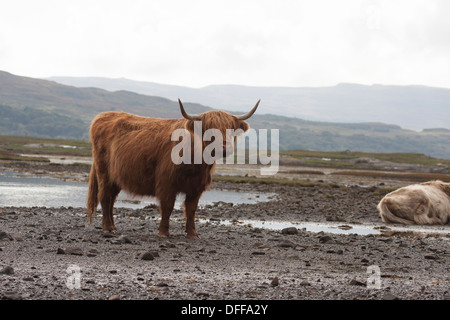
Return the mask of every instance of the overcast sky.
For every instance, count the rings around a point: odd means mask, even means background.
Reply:
[[[450,0],[293,0],[227,0],[223,1],[171,0],[38,0],[0,0],[0,69],[14,74],[33,77],[66,76],[80,76],[123,77],[131,79],[194,87],[216,84],[237,84],[255,86],[328,86],[343,82],[370,84],[418,84],[450,88]]]

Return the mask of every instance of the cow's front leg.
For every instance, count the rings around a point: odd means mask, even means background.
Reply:
[[[184,211],[186,219],[186,227],[185,225],[186,236],[189,238],[199,238],[198,234],[195,227],[195,212],[197,208],[199,199],[200,199],[201,193],[197,195],[186,195],[186,198],[184,204]]]
[[[169,222],[170,216],[173,210],[176,197],[177,196],[169,196],[163,199],[160,199],[160,208],[161,218],[160,223],[158,229],[158,236],[163,237],[168,237],[169,235]]]

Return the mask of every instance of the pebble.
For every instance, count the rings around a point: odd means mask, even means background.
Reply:
[[[68,248],[64,249],[60,248],[57,249],[57,254],[66,254],[82,256],[83,254],[83,252],[81,248],[76,247],[74,248]]]
[[[111,296],[107,299],[110,300],[120,300],[120,297],[118,295],[114,295],[112,296]]]
[[[3,274],[10,275],[14,274],[14,270],[11,266],[8,266],[4,267],[4,268],[0,270],[0,274]]]
[[[93,257],[97,256],[100,252],[96,249],[94,248],[92,248],[88,251],[87,256],[89,257]]]
[[[272,281],[271,280],[271,285],[274,287],[279,285],[279,281],[278,277],[274,277]]]
[[[117,240],[113,243],[122,244],[131,244],[133,243],[129,237],[125,235],[122,235],[117,238]]]
[[[265,252],[263,251],[254,251],[253,250],[252,255],[265,255]]]
[[[146,252],[141,255],[141,260],[150,261],[150,260],[154,260],[154,255],[150,252]]]
[[[323,235],[325,236],[321,236],[319,239],[319,242],[322,243],[329,243],[333,242],[333,238],[327,235]]]
[[[158,252],[159,251],[149,251],[155,258],[157,257],[161,257],[160,256]]]
[[[300,284],[300,286],[310,286],[311,285],[307,280],[303,280]]]
[[[285,234],[292,235],[297,234],[299,233],[297,228],[293,227],[288,227],[281,230],[282,235],[283,234]]]
[[[366,286],[366,283],[360,281],[355,279],[352,279],[349,284],[350,285],[365,286]]]
[[[9,240],[13,240],[13,237],[7,233],[6,232],[0,231],[0,240],[4,240],[5,239]]]
[[[168,242],[160,244],[160,247],[163,248],[176,248],[176,245],[174,243],[170,242]]]
[[[277,246],[285,248],[290,247],[295,248],[297,245],[293,242],[289,240],[284,240]]]
[[[66,249],[66,253],[73,255],[83,256],[83,252],[81,248],[69,248],[71,249]]]
[[[164,282],[160,282],[160,283],[155,284],[155,286],[160,287],[168,287],[168,284]]]

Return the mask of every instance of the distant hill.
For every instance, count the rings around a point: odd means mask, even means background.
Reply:
[[[9,73],[0,71],[0,103],[6,105],[17,108],[29,107],[49,111],[53,111],[82,118],[91,120],[94,116],[100,112],[114,110],[119,111],[134,112],[144,116],[160,117],[171,118],[171,117],[178,118],[180,114],[178,103],[165,98],[144,95],[124,90],[112,92],[103,89],[93,88],[77,88],[73,86],[59,84],[53,81],[24,77],[16,76]],[[200,113],[211,109],[197,104],[187,104],[191,113]]]
[[[54,77],[50,79],[60,83],[81,87],[92,87],[101,88],[112,91],[121,90],[126,90],[138,93],[163,97],[174,100],[179,97],[186,101],[190,101],[217,108],[242,111],[246,110],[260,98],[264,101],[259,110],[260,114],[273,114],[299,118],[308,120],[334,122],[379,122],[399,125],[404,128],[420,131],[425,128],[450,128],[450,89],[419,86],[362,85],[345,83],[330,87],[253,87],[233,85],[215,85],[197,89],[185,87],[130,80],[122,78],[116,79],[93,77],[80,78],[74,77]]]
[[[178,102],[164,98],[140,94],[122,90],[112,92],[104,89],[92,88],[79,88],[50,81],[18,76],[0,71],[0,135],[13,135],[55,138],[88,139],[88,129],[91,121],[98,113],[108,110],[120,110],[146,116],[166,118],[180,118]],[[309,121],[296,118],[263,113],[269,103],[262,99],[259,109],[249,121],[252,128],[279,129],[280,143],[280,150],[301,149],[324,151],[341,151],[345,150],[369,152],[405,152],[422,153],[434,157],[450,159],[450,130],[444,125],[419,132],[403,129],[399,126],[377,122],[351,123],[341,123]],[[190,99],[180,95],[189,113],[199,113],[219,107],[213,103],[208,107],[195,103],[187,103]],[[245,108],[230,108],[233,113],[248,111],[257,100],[253,99]]]
[[[71,86],[59,84],[53,81],[17,76],[0,70],[0,134],[25,135],[48,137],[84,139],[88,139],[88,127],[93,118],[99,113],[105,111],[122,111],[135,113],[144,116],[167,118],[180,118],[180,113],[178,103],[165,98],[143,95],[123,90],[112,92],[106,90],[94,88],[78,88]],[[185,103],[187,109],[192,113],[200,113],[211,109],[200,105]],[[54,130],[45,131],[37,126],[53,126]],[[74,125],[80,130],[69,130],[68,128]],[[32,120],[27,116],[32,114]]]

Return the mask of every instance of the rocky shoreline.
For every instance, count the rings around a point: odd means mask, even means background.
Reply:
[[[450,298],[450,248],[448,226],[442,226],[444,232],[438,235],[428,232],[394,232],[381,222],[375,207],[382,196],[375,188],[262,184],[214,182],[212,188],[276,193],[276,197],[270,201],[247,204],[218,203],[200,208],[196,215],[203,219],[196,224],[201,238],[196,240],[187,239],[184,234],[184,219],[181,210],[176,210],[172,216],[170,238],[163,239],[156,236],[159,213],[156,205],[138,209],[115,209],[115,217],[118,233],[102,233],[100,214],[96,217],[92,225],[87,225],[84,208],[0,207],[0,299],[57,300],[87,299],[156,300],[372,300],[386,299],[441,300]],[[242,220],[305,222],[338,222],[344,224],[381,225],[384,232],[374,235],[342,234],[306,231],[298,227],[272,230],[241,223]],[[235,222],[226,225],[219,222],[225,219]]]

